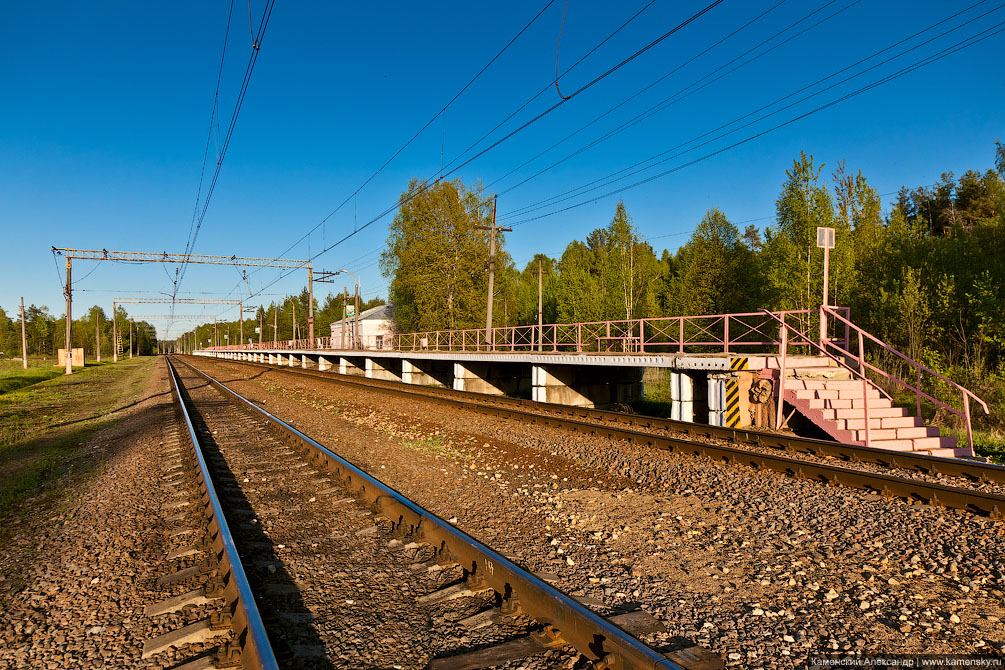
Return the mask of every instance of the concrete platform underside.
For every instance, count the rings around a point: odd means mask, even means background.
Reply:
[[[199,351],[196,355],[334,372],[362,377],[496,395],[504,395],[573,406],[607,408],[646,400],[646,383],[666,389],[661,400],[669,405],[674,419],[739,427],[764,426],[771,416],[752,407],[749,392],[762,370],[778,366],[776,356],[745,356],[737,354],[586,354],[536,352],[514,353],[474,353],[310,350],[253,350]],[[813,365],[813,357],[806,357],[806,363]]]

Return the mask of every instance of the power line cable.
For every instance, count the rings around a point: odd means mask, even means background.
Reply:
[[[186,255],[194,250],[195,244],[218,181],[222,166],[234,132],[238,118],[244,102],[253,71],[259,55],[263,37],[274,7],[275,0],[268,0],[261,19],[259,29],[253,45],[252,50],[242,83],[220,151],[215,170],[209,186],[194,230],[185,248]],[[180,273],[175,282],[175,291],[180,286],[189,265],[187,260],[182,263]]]
[[[433,123],[444,114],[449,107],[492,65],[518,40],[556,0],[549,0],[529,22],[464,85],[456,94],[389,158],[358,187],[306,234],[281,253],[278,257],[281,258],[306,239],[315,231],[339,211],[376,177],[408,147]]]
[[[838,0],[830,1],[767,38],[751,48],[664,99],[575,151],[501,192],[500,196],[553,169],[562,163],[578,155],[623,131],[679,102],[777,49],[858,4],[862,0],[855,0],[844,7],[759,53],[726,72],[721,72],[734,63],[760,48],[831,5]],[[619,107],[618,105],[502,177],[492,182],[489,187],[509,176],[526,165],[569,139]],[[692,62],[689,60],[653,84]],[[652,86],[645,88],[624,101],[626,103]],[[698,84],[716,74],[720,74],[699,87]]]
[[[198,187],[187,240],[191,239],[198,213],[204,180],[205,170],[210,142],[214,137],[214,127],[218,128],[216,117],[219,101],[219,93],[227,48],[229,40],[229,34],[232,18],[234,1],[231,0],[224,40],[218,71],[218,76],[214,93],[213,102],[200,174]],[[217,145],[217,156],[219,156],[219,149]],[[249,13],[250,11],[250,0],[249,1]],[[187,254],[188,246],[185,247]]]
[[[715,0],[693,15],[595,78],[590,81],[561,100],[537,115],[444,174],[440,174],[437,178],[442,179],[447,178],[486,153],[514,136],[606,78],[635,59],[702,16],[725,0]]]
[[[549,82],[535,94],[512,112],[506,117],[450,161],[443,167],[448,168],[489,137],[551,88],[553,83]],[[605,38],[587,52],[563,72],[561,76],[565,76],[619,33],[656,2],[652,0],[642,7]]]
[[[616,35],[624,28],[637,18],[640,15],[653,4],[655,3],[655,0],[650,0],[650,1],[624,22],[616,29],[600,42],[591,49],[568,68],[563,72],[563,76],[570,72],[598,49],[601,47]],[[487,137],[489,136],[516,114],[544,92],[547,91],[551,84],[546,85],[541,91],[526,102],[522,106],[512,113],[509,117],[499,124],[494,128],[484,135],[477,141],[467,149],[452,160],[446,167],[448,167],[478,144]],[[349,199],[354,198],[351,196],[342,203],[330,214],[323,220],[313,228],[309,231],[307,235],[310,235],[313,231],[317,229],[318,225],[321,225],[337,212],[342,206],[344,206]],[[323,249],[318,255],[322,254],[340,244],[349,238],[345,237],[336,242],[335,245],[325,246]],[[349,237],[356,234],[356,233],[372,224],[375,221],[370,221],[361,228],[354,226],[354,231]],[[302,238],[293,245],[285,250],[279,257],[282,257],[298,244],[303,241],[304,238]],[[527,27],[536,20],[538,16],[553,3],[553,0],[549,2],[528,25]],[[381,218],[398,206],[397,203],[384,213],[378,216]],[[281,273],[279,279],[275,280],[276,282],[283,277],[287,276],[288,273]],[[254,269],[251,274],[257,273],[260,269]],[[428,126],[436,117],[434,117],[430,122],[425,125]],[[482,69],[482,73],[488,67],[488,65]],[[515,38],[509,42],[511,44],[517,38]],[[723,0],[717,0],[719,1],[713,4],[717,4]],[[441,167],[441,172],[445,168]],[[311,258],[315,258],[318,256],[316,255]],[[437,178],[435,175],[433,179]],[[237,288],[235,287],[231,292]],[[526,27],[523,29],[526,30]],[[516,36],[519,37],[519,34]],[[498,55],[495,57],[498,58]],[[508,43],[507,49],[509,45]]]
[[[925,58],[898,72],[880,79],[852,93],[832,101],[816,109],[798,116],[770,129],[761,132],[756,135],[724,148],[684,165],[618,190],[590,200],[591,202],[628,188],[647,182],[701,161],[752,140],[756,138],[790,124],[833,105],[860,94],[870,89],[899,77],[907,73],[958,51],[990,37],[1000,31],[982,37],[978,36],[995,28],[992,28],[972,36],[933,56]],[[394,209],[397,205],[383,212],[368,222],[362,227],[348,234],[333,244],[320,251],[314,258],[339,245],[363,229],[380,219]],[[273,285],[287,276],[289,272],[282,274],[263,288]],[[418,193],[412,195],[409,199],[414,198]],[[574,206],[581,206],[585,202]],[[546,214],[549,216],[557,212]],[[565,211],[569,207],[559,211]],[[525,223],[530,220],[519,223]]]
[[[488,188],[511,175],[586,129],[652,88],[740,32],[788,1],[782,0],[777,3],[693,57],[674,68],[635,93],[622,101],[577,130],[537,154],[512,170],[488,184]],[[770,41],[774,36],[763,42]]]
[[[978,43],[1005,31],[1005,22],[1001,22],[929,56],[856,90],[788,120],[744,139],[683,164],[657,174],[567,207],[509,224],[514,227],[544,218],[588,204],[658,179],[747,143],[830,107],[857,96],[865,92]]]
[[[915,38],[954,18],[985,0],[981,1],[928,27],[892,44],[829,75],[704,133],[615,172],[549,198],[506,212],[503,216],[520,216],[575,197],[589,191],[598,189],[647,170],[743,129],[801,103],[871,71],[949,34],[1005,6],[1000,5],[969,20],[839,81],[756,119],[683,151],[657,161],[660,157],[686,146],[754,115],[864,63],[889,50]],[[652,164],[643,167],[647,162]]]

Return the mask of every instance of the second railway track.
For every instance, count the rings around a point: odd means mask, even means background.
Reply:
[[[805,667],[814,653],[834,651],[971,653],[1001,650],[1005,569],[1001,524],[987,517],[884,497],[694,455],[607,437],[607,430],[574,431],[541,423],[534,425],[412,395],[238,364],[194,358],[193,362],[263,408],[343,450],[347,457],[383,478],[421,504],[514,555],[576,597],[586,597],[597,612],[613,614],[632,604],[654,614],[672,636],[692,640],[721,654],[732,668]],[[669,640],[657,635],[662,650]]]
[[[641,612],[608,621],[497,553],[387,487],[316,442],[195,369],[179,365],[179,381],[233,533],[281,667],[328,667],[476,668],[550,650],[559,655],[545,661],[545,668],[564,657],[580,655],[598,668],[717,668],[716,657],[696,647],[661,655],[618,626],[643,632],[656,623]]]
[[[245,362],[226,361],[231,364],[276,370],[283,373],[308,376],[337,383],[365,387],[400,396],[423,397],[429,401],[527,424],[547,426],[623,440],[657,449],[675,451],[778,472],[827,484],[849,486],[885,496],[895,496],[918,502],[959,509],[997,519],[1005,518],[1005,467],[973,461],[933,457],[922,454],[895,452],[781,434],[714,427],[614,412],[531,402],[517,399],[434,388],[416,387],[380,380],[363,379],[331,373]]]

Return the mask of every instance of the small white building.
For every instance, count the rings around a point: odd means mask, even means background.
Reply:
[[[392,340],[391,336],[397,332],[397,326],[393,313],[393,305],[383,304],[372,308],[360,313],[358,320],[359,331],[357,340],[359,348],[368,349],[392,349]],[[346,317],[346,332],[344,341],[342,335],[342,320],[336,321],[331,324],[332,347],[337,348],[345,347],[352,348],[353,336],[355,321],[354,317]]]

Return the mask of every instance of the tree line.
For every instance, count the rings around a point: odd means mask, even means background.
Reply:
[[[657,251],[637,228],[624,202],[617,203],[610,222],[569,243],[558,258],[537,254],[521,268],[516,267],[499,232],[496,243],[493,326],[537,324],[540,280],[543,323],[556,323],[815,308],[821,303],[823,276],[822,249],[816,247],[816,227],[835,228],[837,244],[830,254],[829,304],[850,307],[853,321],[901,351],[992,401],[999,418],[1005,411],[1005,146],[995,142],[994,168],[969,170],[958,178],[947,171],[936,185],[901,189],[886,212],[880,195],[860,171],[851,171],[840,161],[827,173],[825,164],[803,151],[785,172],[775,204],[775,222],[762,230],[751,224],[740,230],[721,209],[708,209],[682,247]],[[380,263],[383,274],[390,280],[388,294],[401,333],[485,327],[492,201],[481,185],[469,187],[459,180],[430,183],[413,180],[402,194]],[[306,337],[307,290],[271,304],[245,323],[245,339],[254,338],[254,326],[263,323],[263,339],[293,339],[295,314],[299,337]],[[316,335],[327,335],[330,323],[341,318],[344,298],[339,293],[315,305]],[[198,341],[210,343],[212,324],[199,326]],[[236,321],[216,326],[229,329],[236,338]],[[361,306],[361,310],[384,302],[375,298]]]
[[[255,330],[261,328],[261,340],[265,342],[279,340],[304,339],[308,337],[309,293],[305,287],[300,293],[257,307],[254,317],[244,319],[243,326],[244,342],[259,342],[259,333]],[[200,347],[218,345],[239,344],[243,328],[240,319],[217,320],[216,326],[211,322],[201,324],[187,331],[176,340],[179,344],[196,341]],[[331,324],[340,321],[346,304],[354,307],[354,295],[349,291],[347,298],[344,293],[328,294],[319,305],[317,296],[314,300],[315,337],[326,337],[330,335]],[[360,312],[385,303],[383,298],[376,297],[369,300],[359,299]]]
[[[48,307],[31,304],[25,307],[25,330],[28,356],[45,358],[56,357],[58,349],[65,347],[66,314],[54,315],[50,313]],[[95,360],[99,338],[102,358],[112,359],[112,321],[102,307],[96,305],[91,307],[80,317],[72,320],[73,348],[83,348],[86,360]],[[21,337],[20,306],[16,306],[9,315],[4,308],[0,306],[0,351],[5,357],[18,358],[21,354]],[[139,321],[134,324],[133,340],[134,348],[140,355],[151,355],[157,352],[157,331],[149,322]],[[117,307],[117,327],[122,349],[128,355],[129,337],[129,313],[122,307]]]
[[[1005,406],[1005,146],[995,142],[994,168],[969,170],[958,178],[947,171],[935,185],[901,190],[886,213],[879,193],[860,171],[853,172],[839,161],[827,175],[824,163],[803,152],[786,172],[775,204],[775,223],[762,230],[749,224],[742,232],[721,209],[709,209],[681,248],[659,252],[639,232],[623,201],[618,203],[609,223],[568,244],[558,259],[538,254],[521,269],[513,264],[500,233],[497,243],[493,320],[495,326],[537,324],[539,271],[543,276],[543,322],[552,323],[815,308],[821,303],[823,276],[822,249],[816,247],[816,227],[835,228],[837,244],[830,254],[829,304],[850,307],[853,321],[918,361]],[[426,183],[414,180],[402,195],[380,264],[389,281],[389,296],[402,332],[485,327],[491,201],[480,185],[470,189],[460,181]]]

